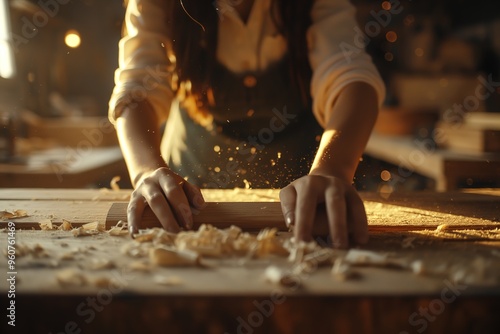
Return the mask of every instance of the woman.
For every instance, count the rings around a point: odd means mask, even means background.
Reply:
[[[342,42],[353,44],[356,25],[353,8],[347,0],[286,1],[282,0],[221,0],[217,1],[171,0],[129,0],[127,7],[124,38],[120,41],[120,62],[115,79],[116,85],[110,103],[110,118],[114,123],[134,187],[128,210],[128,220],[132,234],[137,232],[143,210],[148,204],[166,230],[176,232],[181,227],[192,228],[192,215],[188,207],[201,208],[204,203],[199,187],[224,188],[248,185],[252,187],[281,188],[280,198],[284,216],[288,225],[295,225],[294,232],[297,240],[311,241],[313,224],[321,223],[314,218],[318,206],[325,206],[333,247],[346,248],[350,243],[365,243],[368,238],[366,216],[362,202],[352,184],[354,173],[376,119],[378,107],[384,96],[384,86],[369,56],[363,50],[345,56],[341,48]],[[165,121],[166,125],[162,140],[159,128]]]

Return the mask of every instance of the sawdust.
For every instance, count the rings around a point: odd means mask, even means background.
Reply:
[[[432,230],[428,230],[412,231],[413,235],[414,234],[425,236],[429,236],[436,237],[442,240],[455,241],[496,241],[500,240],[500,228],[490,229],[463,229],[455,227],[453,228],[447,226],[444,228]]]

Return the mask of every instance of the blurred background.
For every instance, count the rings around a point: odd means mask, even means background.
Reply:
[[[354,0],[359,22],[357,38],[340,46],[348,57],[364,47],[371,54],[387,85],[388,93],[371,139],[357,173],[355,183],[359,189],[377,191],[385,197],[396,191],[431,190],[451,190],[469,187],[498,187],[500,183],[500,82],[500,15],[493,0],[464,1],[439,0],[435,1],[380,1]],[[113,176],[119,176],[121,187],[131,187],[112,127],[107,121],[107,103],[113,87],[113,79],[124,12],[124,2],[118,0],[0,0],[0,187],[108,187]]]

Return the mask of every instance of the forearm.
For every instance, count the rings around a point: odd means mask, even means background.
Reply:
[[[376,120],[378,111],[377,95],[373,87],[368,84],[361,82],[356,82],[350,84],[344,88],[334,104],[333,109],[330,115],[326,120],[325,130],[321,139],[318,151],[309,174],[317,174],[335,176],[340,178],[348,182],[352,181],[356,169],[372,130]]]
[[[153,109],[150,104],[145,101],[130,107],[125,107],[121,115],[116,122],[116,128],[119,141],[129,172],[132,182],[135,186],[143,175],[160,167],[167,166],[165,162],[161,156],[160,149],[161,138],[158,121]]]

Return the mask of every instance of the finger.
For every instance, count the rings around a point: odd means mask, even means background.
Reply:
[[[164,229],[170,232],[175,233],[179,232],[179,226],[176,219],[173,214],[165,196],[162,189],[158,185],[154,185],[156,186],[149,187],[144,196],[152,210],[160,222]]]
[[[332,241],[333,248],[338,248],[343,249],[348,247],[348,232],[346,214],[346,204],[343,186],[336,186],[328,189],[325,195],[325,200],[328,219]]]
[[[203,209],[206,205],[203,195],[199,187],[188,182],[183,183],[183,188],[186,195],[190,204],[195,208],[198,209]]]
[[[162,174],[159,179],[160,186],[161,186],[165,195],[167,201],[177,221],[182,226],[188,229],[191,229],[193,225],[193,219],[190,206],[187,197],[183,190],[183,186],[185,182],[182,178],[178,178],[172,175],[168,175]]]
[[[142,195],[138,195],[134,192],[132,195],[127,208],[127,220],[129,227],[129,233],[132,237],[138,233],[140,224],[144,210],[147,204],[146,201]]]
[[[296,189],[292,185],[288,185],[282,189],[279,194],[283,216],[285,220],[286,226],[289,228],[293,227],[295,223],[295,219],[296,197],[297,196]]]
[[[308,242],[312,240],[312,234],[313,226],[315,219],[317,204],[317,197],[312,194],[311,191],[307,191],[304,189],[297,189],[297,199],[295,213],[296,219],[294,232],[297,241],[304,241]]]
[[[349,191],[346,195],[346,199],[348,204],[348,208],[347,217],[348,221],[352,227],[353,241],[357,244],[365,244],[369,241],[368,225],[366,213],[364,205],[361,199],[358,194],[354,191]]]

